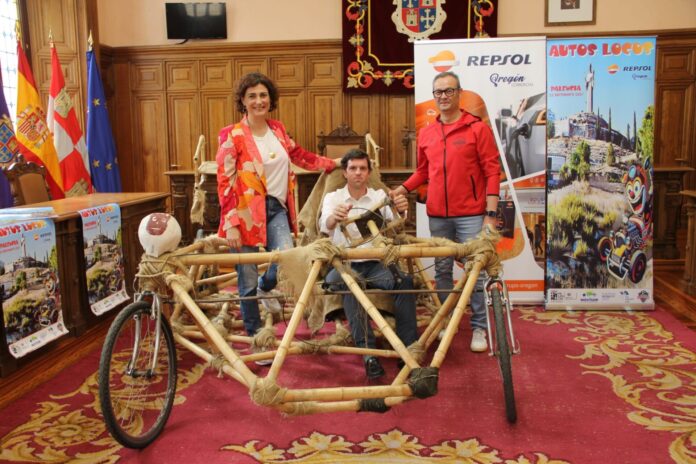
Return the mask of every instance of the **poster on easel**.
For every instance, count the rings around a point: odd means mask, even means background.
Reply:
[[[82,221],[85,266],[86,272],[87,293],[91,311],[99,316],[129,299],[125,286],[123,259],[121,220],[120,206],[114,203],[86,209],[79,211]]]
[[[431,40],[415,42],[415,70],[418,82],[415,91],[416,113],[416,131],[435,122],[438,115],[436,103],[431,92],[433,79],[439,72],[452,71],[460,77],[460,107],[487,123],[492,129],[500,155],[501,167],[500,179],[501,185],[498,213],[498,228],[502,236],[497,248],[503,264],[503,275],[513,302],[535,304],[543,302],[545,253],[543,233],[545,221],[546,115],[546,76],[545,37],[527,37],[521,38],[450,40]],[[417,204],[417,236],[430,237],[425,205]],[[455,270],[455,279],[462,275],[461,270]],[[424,263],[427,267],[432,262],[424,259]]]
[[[656,41],[654,37],[605,37],[549,40],[547,44],[548,91],[546,309],[654,309],[652,243],[654,103]]]
[[[36,219],[8,224],[0,226],[0,291],[2,295],[2,307],[5,338],[10,353],[14,358],[19,358],[68,333],[63,320],[57,254],[55,227],[53,221],[46,219]]]

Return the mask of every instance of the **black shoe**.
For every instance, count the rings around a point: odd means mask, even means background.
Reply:
[[[366,375],[368,379],[376,379],[385,375],[385,372],[378,359],[374,356],[370,356],[364,360]]]

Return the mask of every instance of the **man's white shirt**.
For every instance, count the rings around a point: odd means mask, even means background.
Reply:
[[[342,188],[328,194],[324,197],[319,224],[321,232],[325,233],[332,239],[333,243],[339,246],[348,246],[350,242],[344,235],[338,225],[332,230],[329,230],[327,226],[327,220],[333,213],[337,206],[341,204],[350,204],[354,207],[348,212],[348,218],[359,216],[384,201],[386,197],[386,193],[382,190],[376,190],[368,187],[366,194],[357,200],[351,197],[347,186]],[[353,222],[346,227],[346,230],[353,240],[360,239],[361,235],[356,225]],[[393,219],[393,214],[391,210],[388,206],[383,206],[378,213],[384,217],[385,223]],[[369,241],[362,244],[357,248],[371,247],[372,245]]]

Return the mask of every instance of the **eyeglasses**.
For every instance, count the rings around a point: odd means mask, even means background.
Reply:
[[[433,91],[432,93],[434,97],[439,98],[443,96],[444,95],[448,97],[449,97],[453,96],[455,92],[459,90],[459,88],[448,88],[444,89],[438,89]]]

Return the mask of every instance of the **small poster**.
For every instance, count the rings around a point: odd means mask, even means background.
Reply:
[[[46,219],[38,219],[22,222],[18,222],[0,227],[0,293],[2,297],[2,308],[6,342],[13,357],[19,358],[68,333],[62,315],[55,228],[53,221]]]
[[[92,311],[95,315],[100,315],[129,299],[125,288],[120,207],[114,203],[87,209],[79,211],[83,225],[84,251],[88,300]]]

